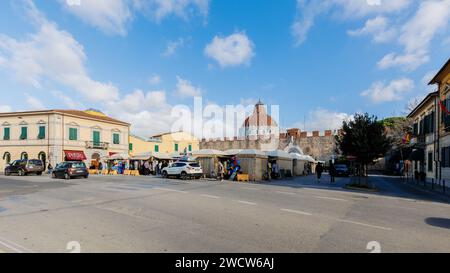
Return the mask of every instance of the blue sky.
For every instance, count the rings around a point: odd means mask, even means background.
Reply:
[[[310,0],[98,0],[64,0],[42,1],[0,1],[0,111],[30,110],[44,108],[96,108],[116,117],[133,122],[133,129],[137,134],[148,135],[170,130],[170,107],[180,104],[192,105],[194,95],[202,95],[204,103],[214,103],[219,105],[255,103],[260,97],[265,103],[280,105],[280,122],[283,128],[297,126],[303,129],[305,119],[307,130],[334,128],[345,118],[356,112],[364,111],[383,117],[402,114],[409,100],[421,97],[433,89],[424,82],[446,62],[450,55],[450,0],[326,0],[322,1]]]

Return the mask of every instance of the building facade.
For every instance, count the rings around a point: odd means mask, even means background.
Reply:
[[[438,167],[439,163],[438,141],[438,118],[437,118],[439,111],[438,92],[432,92],[406,117],[413,123],[411,143],[412,151],[410,158],[412,162],[412,169],[410,170],[411,174],[417,173],[426,173],[426,178],[431,179],[431,178],[438,179],[439,177]]]
[[[176,132],[172,133],[167,133],[156,135],[146,139],[133,135],[130,136],[130,152],[134,155],[151,152],[170,153],[189,153],[195,151],[199,149],[199,141],[197,138],[186,132]]]
[[[438,126],[437,145],[437,150],[436,150],[438,161],[438,173],[439,179],[445,179],[447,182],[450,178],[450,106],[450,58],[446,63],[429,83],[431,85],[437,85],[438,99],[439,107],[439,113],[436,117],[439,118]]]
[[[94,110],[83,111],[73,110],[46,110],[44,111],[36,111],[5,113],[0,113],[0,157],[0,171],[4,170],[5,165],[16,159],[40,159],[45,162],[46,167],[50,162],[54,167],[57,163],[67,160],[82,160],[89,164],[93,161],[99,161],[103,157],[116,153],[128,153],[130,124],[108,117],[102,113]]]

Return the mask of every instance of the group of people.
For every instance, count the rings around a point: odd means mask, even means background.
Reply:
[[[217,179],[221,181],[222,181],[226,178],[227,179],[231,178],[236,174],[240,172],[241,168],[240,163],[237,157],[236,156],[224,162],[220,161],[217,164]]]
[[[280,171],[278,163],[275,161],[272,162],[270,161],[269,160],[267,168],[268,172],[268,179],[276,179],[280,178]]]
[[[104,162],[106,163],[98,162],[91,162],[89,169],[93,170],[94,169],[101,171],[105,169],[112,171],[117,171],[118,174],[123,174],[125,170],[138,170],[140,175],[144,175],[147,176],[151,174],[156,175],[160,175],[162,169],[168,166],[173,162],[171,161],[159,160],[151,160],[141,161],[137,160],[133,161],[123,160],[113,160],[115,161]]]
[[[316,171],[318,182],[319,184],[321,181],[322,175],[325,170],[324,164],[320,163],[316,166]],[[330,164],[329,171],[330,177],[330,181],[331,183],[335,183],[335,169],[334,164]]]
[[[135,170],[139,170],[140,174],[145,176],[152,175],[161,175],[162,169],[163,169],[173,163],[173,161],[159,160],[154,160],[138,161],[134,161],[134,168]]]

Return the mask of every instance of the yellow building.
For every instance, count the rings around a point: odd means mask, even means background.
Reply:
[[[95,110],[82,111],[72,110],[46,110],[44,111],[35,111],[4,113],[0,113],[0,163],[0,171],[3,171],[6,164],[13,160],[26,158],[43,160],[47,166],[49,162],[54,166],[65,160],[82,160],[89,164],[92,160],[97,161],[101,158],[116,153],[128,153],[129,147],[129,136],[130,124],[109,117]]]
[[[450,113],[449,115],[450,107],[450,58],[446,63],[429,83],[431,85],[437,85],[439,100],[440,107],[440,112],[438,125],[439,130],[438,139],[438,146],[437,151],[438,155],[437,160],[438,158],[437,164],[439,165],[438,176],[439,180],[450,180]]]
[[[185,132],[176,132],[172,133],[167,133],[153,136],[148,139],[144,139],[140,137],[132,135],[130,137],[130,153],[134,155],[151,152],[170,153],[189,153],[195,151],[199,149],[199,140],[190,134]]]

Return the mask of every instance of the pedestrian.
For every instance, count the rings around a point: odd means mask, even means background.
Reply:
[[[162,170],[162,166],[163,164],[161,160],[158,164],[158,175],[160,175]]]
[[[336,170],[334,164],[332,164],[331,163],[329,172],[331,179],[331,183],[335,183],[335,178]]]
[[[145,176],[149,175],[150,169],[150,165],[148,161],[145,161],[144,166],[144,174]]]
[[[319,184],[320,182],[323,170],[323,167],[321,163],[319,163],[316,168],[316,171]]]
[[[48,170],[48,174],[51,174],[53,170],[53,165],[52,167],[51,163],[49,163],[47,168]]]
[[[218,166],[218,177],[220,180],[222,182],[224,178],[224,174],[225,168],[223,164],[221,164],[223,163],[219,161]]]

